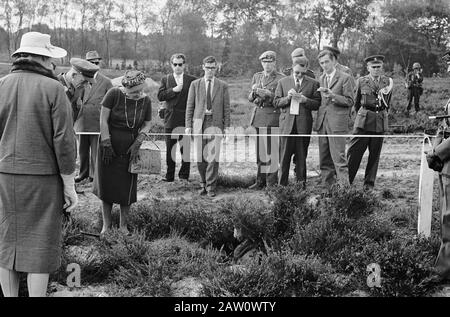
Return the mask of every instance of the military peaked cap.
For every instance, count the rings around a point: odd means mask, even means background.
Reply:
[[[265,51],[259,58],[259,60],[263,62],[272,62],[276,61],[276,53],[273,51]]]
[[[89,81],[92,83],[95,83],[94,74],[99,70],[98,66],[86,60],[85,60],[78,58],[71,58],[70,63],[74,69],[82,75]]]
[[[382,55],[374,55],[367,57],[364,61],[368,64],[382,64],[384,61],[385,57]]]
[[[291,58],[293,59],[297,57],[301,57],[305,56],[305,52],[303,48],[296,48],[291,54]]]

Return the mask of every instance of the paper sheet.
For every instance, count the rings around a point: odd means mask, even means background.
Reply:
[[[293,115],[299,115],[299,101],[294,98],[291,99],[290,110],[290,114]]]

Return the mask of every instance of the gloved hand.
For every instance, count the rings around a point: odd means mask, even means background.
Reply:
[[[442,161],[434,152],[432,153],[426,153],[426,157],[429,168],[433,169],[434,171],[441,172],[443,168],[444,163]]]
[[[103,140],[100,142],[100,146],[101,158],[106,166],[110,164],[112,160],[116,155],[113,149],[111,142],[110,138]]]
[[[60,174],[61,177],[63,182],[64,188],[63,187],[64,197],[65,203],[63,207],[66,211],[66,213],[70,213],[76,206],[78,203],[78,197],[75,188],[75,182],[74,180],[75,176],[75,171],[74,173],[70,175],[66,175]]]
[[[158,114],[161,119],[164,119],[165,115],[165,113],[166,109],[164,108],[159,108],[158,110]]]
[[[140,133],[133,143],[129,148],[127,152],[127,154],[130,154],[130,161],[133,162],[137,162],[137,161],[139,158],[139,150],[142,144],[146,137],[146,136],[144,133]]]

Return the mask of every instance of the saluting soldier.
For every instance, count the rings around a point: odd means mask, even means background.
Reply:
[[[272,51],[266,51],[259,57],[264,71],[254,74],[251,85],[252,89],[248,97],[249,101],[255,104],[250,123],[256,130],[257,136],[256,144],[257,166],[257,176],[256,183],[248,187],[251,189],[261,189],[267,185],[276,185],[278,181],[279,147],[279,136],[273,137],[271,134],[278,131],[279,123],[280,109],[274,108],[273,103],[276,88],[279,80],[286,76],[276,71],[276,53]],[[259,136],[261,134],[267,136]]]
[[[375,183],[383,141],[383,137],[364,137],[364,135],[383,135],[388,128],[388,112],[393,84],[393,80],[385,75],[382,75],[384,59],[383,55],[375,55],[366,58],[365,60],[369,74],[358,79],[356,85],[356,92],[354,109],[357,114],[354,125],[353,135],[360,135],[352,138],[350,144],[347,155],[348,159],[349,177],[350,184],[352,183],[358,171],[363,155],[367,148],[369,149],[369,155],[365,173],[364,184],[365,188],[373,188]]]

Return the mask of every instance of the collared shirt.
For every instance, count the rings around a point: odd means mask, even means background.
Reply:
[[[300,86],[301,86],[303,80],[303,76],[300,78],[298,79],[297,78],[294,73],[293,76],[295,85],[297,85],[297,80],[298,80],[299,87]]]
[[[369,74],[369,78],[376,83],[379,83],[380,81],[381,76],[380,76],[377,78],[376,78]]]
[[[179,75],[175,75],[177,74],[173,73],[174,78],[177,84],[178,85],[182,85],[183,83],[183,77],[184,73],[183,73]]]

